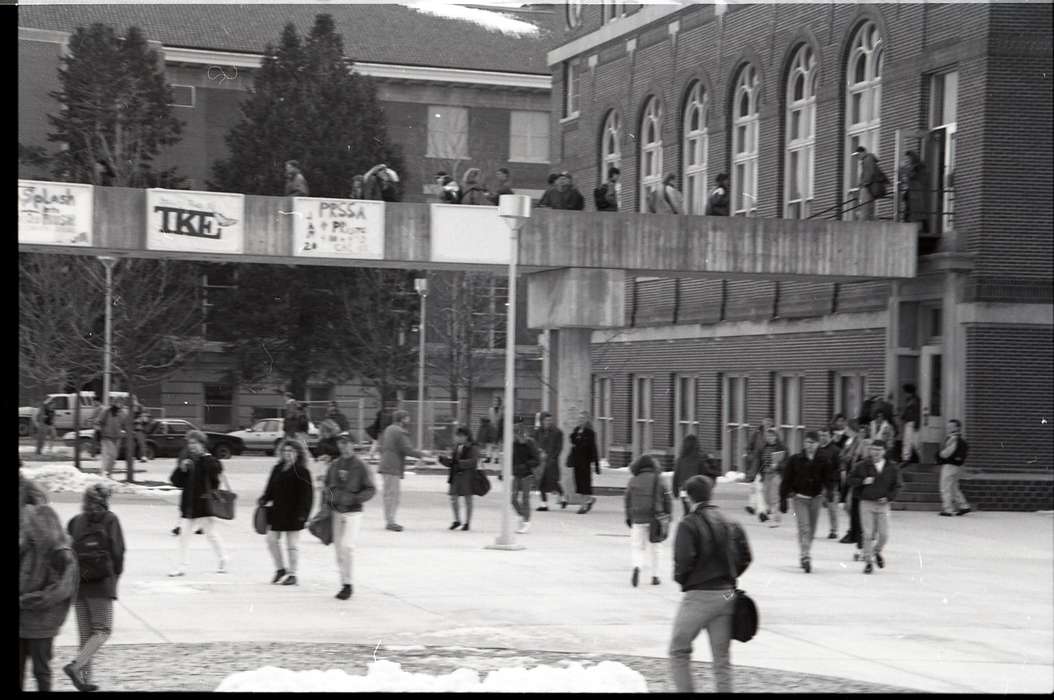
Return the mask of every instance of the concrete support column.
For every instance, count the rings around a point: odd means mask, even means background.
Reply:
[[[965,380],[966,342],[964,329],[959,318],[959,307],[964,273],[956,270],[948,270],[944,272],[943,287],[942,314],[942,397],[941,408],[944,421],[953,419],[965,420]]]
[[[888,303],[886,334],[885,365],[885,395],[892,393],[897,400],[895,403],[899,406],[899,388],[900,380],[898,373],[899,323],[901,296],[901,284],[894,280],[891,285],[891,291]]]

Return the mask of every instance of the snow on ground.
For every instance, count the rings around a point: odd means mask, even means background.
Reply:
[[[21,475],[35,482],[40,488],[49,493],[70,492],[82,493],[89,485],[101,481],[110,485],[113,493],[126,494],[154,493],[172,490],[172,486],[158,487],[150,487],[138,484],[129,484],[122,481],[111,480],[99,475],[80,472],[70,464],[53,462],[44,463],[39,466],[23,466],[20,471]]]
[[[429,0],[429,1],[412,3],[408,6],[419,12],[445,18],[466,21],[479,25],[488,29],[515,36],[535,36],[539,34],[539,28],[534,24],[513,18],[504,14],[480,8],[468,7]]]
[[[460,668],[446,675],[404,672],[398,663],[382,660],[370,663],[366,676],[350,675],[341,670],[314,670],[297,672],[269,666],[253,671],[232,674],[224,679],[215,692],[512,692],[517,693],[544,692],[647,693],[647,683],[641,674],[620,663],[607,661],[591,666],[571,662],[566,668],[543,666],[528,669],[523,667],[505,668],[489,672],[481,682],[477,671]]]

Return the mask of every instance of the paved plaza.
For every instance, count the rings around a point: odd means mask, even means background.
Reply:
[[[417,474],[406,478],[399,520],[407,529],[402,534],[384,531],[379,496],[368,504],[355,564],[355,595],[347,603],[332,598],[339,588],[332,549],[303,533],[298,587],[271,586],[273,567],[262,538],[251,530],[251,513],[273,459],[243,456],[227,463],[233,490],[240,492],[238,518],[220,526],[231,561],[228,574],[216,574],[214,557],[203,537],[195,539],[187,577],[168,578],[178,544],[169,531],[176,523],[178,493],[114,497],[112,508],[122,519],[129,551],[110,645],[100,656],[101,671],[107,654],[136,654],[135,648],[118,649],[118,645],[149,645],[138,652],[156,656],[157,645],[172,645],[173,652],[207,642],[215,648],[270,650],[238,661],[238,671],[291,656],[288,668],[335,667],[332,656],[308,654],[306,645],[346,644],[352,656],[361,656],[361,648],[382,646],[381,657],[400,662],[400,647],[444,648],[439,656],[457,657],[450,647],[553,653],[664,658],[680,588],[672,581],[669,545],[663,546],[659,586],[630,587],[628,542],[620,496],[600,496],[592,513],[580,517],[573,508],[533,514],[531,533],[517,538],[528,547],[521,551],[485,550],[500,526],[500,484],[477,502],[471,532],[450,532],[445,477]],[[934,692],[1051,692],[1054,688],[1054,560],[1051,548],[1054,519],[1042,513],[978,513],[948,520],[927,512],[894,512],[886,568],[867,578],[852,557],[852,547],[825,538],[814,543],[812,575],[800,571],[792,517],[779,528],[769,529],[743,513],[744,484],[721,484],[716,491],[718,505],[745,524],[755,559],[740,583],[758,602],[762,627],[753,642],[732,645],[736,666],[836,677],[859,682]],[[64,522],[77,511],[78,496],[59,493],[52,500]],[[137,479],[165,481],[171,460],[155,462]],[[77,639],[71,620],[57,639],[57,661]],[[627,473],[611,470],[598,479],[599,485],[622,485]],[[171,688],[162,664],[148,665],[157,670],[156,691]],[[710,661],[704,637],[696,646],[696,661]],[[750,686],[751,669],[740,668],[737,685]],[[365,674],[365,663],[345,670]]]

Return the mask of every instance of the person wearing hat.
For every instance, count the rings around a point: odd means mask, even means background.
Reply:
[[[683,596],[676,614],[669,651],[671,674],[677,693],[694,692],[691,664],[693,642],[703,629],[707,630],[711,647],[716,690],[720,693],[733,693],[733,676],[730,655],[736,582],[752,562],[752,554],[745,532],[738,523],[727,518],[710,502],[714,481],[707,476],[695,475],[683,485],[691,510],[678,524],[674,541],[674,580],[682,586]]]
[[[805,432],[803,450],[789,459],[784,468],[783,478],[780,485],[780,513],[786,513],[788,509],[787,499],[793,494],[800,552],[800,565],[806,573],[811,573],[811,548],[824,500],[824,493],[831,493],[837,480],[836,468],[819,449],[819,434],[815,431]]]
[[[97,686],[91,683],[91,660],[112,634],[113,601],[117,599],[117,583],[123,572],[125,547],[120,520],[110,509],[110,488],[102,481],[87,487],[82,500],[82,512],[69,521],[67,528],[76,550],[80,551],[79,544],[92,537],[100,537],[102,549],[110,556],[106,574],[101,577],[87,568],[82,561],[81,581],[74,604],[81,648],[76,658],[63,669],[79,691],[97,690]]]
[[[321,496],[324,505],[332,509],[333,525],[333,541],[342,587],[335,597],[343,601],[352,596],[352,569],[353,555],[363,515],[363,504],[374,496],[376,491],[370,470],[355,454],[350,439],[345,435],[341,435],[336,440],[340,456],[331,462],[326,472]]]
[[[884,440],[876,439],[871,442],[869,449],[869,457],[856,465],[850,475],[849,482],[851,487],[859,488],[860,514],[863,536],[863,551],[865,566],[863,573],[872,574],[874,562],[880,568],[884,568],[885,563],[881,552],[889,538],[889,519],[892,502],[896,497],[902,485],[902,478],[898,466],[885,458],[888,447]],[[877,544],[875,538],[877,532]]]

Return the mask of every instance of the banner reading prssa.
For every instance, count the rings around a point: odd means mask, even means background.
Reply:
[[[147,250],[238,254],[243,252],[244,240],[244,198],[242,194],[153,189],[148,189],[146,198],[147,210]]]
[[[371,201],[294,197],[293,202],[294,235],[293,256],[337,258],[384,259],[385,208],[383,202]]]
[[[26,180],[18,180],[18,204],[19,212],[18,239],[20,243],[75,246],[93,246],[93,185],[73,184]]]

